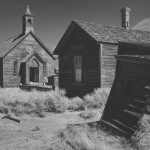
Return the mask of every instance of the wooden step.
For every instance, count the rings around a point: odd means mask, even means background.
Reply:
[[[137,125],[137,120],[134,121],[133,119],[135,118],[132,118],[132,120],[128,117],[123,116],[123,114],[119,113],[117,114],[113,112],[109,111],[104,114],[102,119],[108,120],[107,119],[107,118],[114,119],[116,119],[123,123],[125,125],[134,129],[136,129]]]
[[[118,120],[116,119],[110,119],[110,122],[116,126],[120,129],[129,134],[130,135],[132,135],[135,131],[135,130],[131,128],[128,126],[127,126]]]
[[[129,132],[126,132],[118,127],[112,123],[108,121],[101,119],[100,121],[100,125],[106,129],[107,129],[113,133],[115,133],[115,134],[127,137],[131,136],[127,133]]]

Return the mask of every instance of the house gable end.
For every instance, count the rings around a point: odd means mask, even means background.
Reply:
[[[77,24],[73,21],[72,21],[68,28],[62,37],[60,41],[56,47],[54,51],[54,54],[61,54],[59,53],[63,52],[64,49],[69,48],[72,46],[75,46],[80,47],[80,44],[88,44],[89,42],[90,41],[94,43],[97,43],[97,41],[90,35]]]

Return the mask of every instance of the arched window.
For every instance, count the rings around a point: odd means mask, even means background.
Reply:
[[[33,59],[30,63],[30,67],[39,67],[38,62],[37,63],[36,59]]]
[[[47,69],[46,62],[44,62],[43,65],[43,76],[47,76]]]
[[[15,60],[13,65],[14,65],[13,75],[16,76],[17,76],[17,70],[18,64],[17,60]]]
[[[32,23],[31,19],[28,19],[28,24],[32,25]]]

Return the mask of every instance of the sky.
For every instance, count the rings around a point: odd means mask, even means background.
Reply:
[[[135,25],[140,21],[145,18],[150,18],[150,0],[0,0],[0,41],[3,41],[21,33],[22,33],[22,16],[26,10],[26,5],[29,5],[31,11],[35,17],[34,27],[35,33],[42,42],[48,47],[55,47],[65,32],[72,20],[79,20],[83,21],[96,23],[100,24],[116,26],[121,26],[121,18],[120,9],[126,6],[131,8],[130,19],[130,24],[132,28]]]

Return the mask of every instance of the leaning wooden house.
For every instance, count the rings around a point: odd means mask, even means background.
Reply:
[[[150,114],[150,55],[144,55],[143,56],[142,51],[148,53],[149,50],[150,52],[150,45],[137,44],[125,43],[120,43],[119,47],[119,51],[126,51],[130,50],[133,55],[120,55],[116,56],[117,62],[116,74],[114,82],[107,102],[100,121],[101,126],[106,127],[104,128],[110,129],[114,132],[116,132],[128,138],[130,138],[135,132],[138,128],[138,124],[143,115]],[[137,55],[133,54],[137,51],[140,53]]]
[[[130,8],[121,8],[122,20],[122,27],[117,27],[97,24],[79,21],[72,21],[68,28],[56,47],[54,53],[59,55],[59,84],[60,88],[66,89],[68,95],[83,95],[92,92],[94,88],[101,87],[111,86],[114,80],[116,64],[116,60],[114,56],[118,54],[118,41],[134,42],[136,43],[141,42],[146,43],[150,43],[150,32],[135,30],[137,29],[130,29],[129,24]]]
[[[21,85],[25,85],[32,84],[41,85],[48,77],[53,76],[54,72],[54,58],[50,51],[43,43],[35,34],[33,24],[34,26],[34,17],[29,9],[28,5],[27,7],[26,12],[22,17],[23,23],[23,29],[22,33],[9,39],[4,41],[0,46],[0,87],[18,87],[21,83]]]

